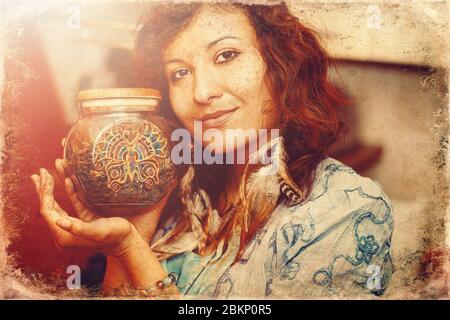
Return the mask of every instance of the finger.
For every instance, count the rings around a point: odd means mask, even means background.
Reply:
[[[94,217],[88,214],[87,209],[83,203],[79,199],[75,191],[75,189],[71,179],[67,177],[64,167],[64,161],[60,159],[55,159],[55,167],[57,171],[59,176],[64,183],[64,187],[67,195],[68,195],[69,199],[73,206],[78,217],[85,219],[91,219]]]
[[[44,193],[40,190],[43,189],[43,183],[40,183],[45,181],[45,179],[42,174],[39,176],[35,174],[33,176],[32,174],[32,179],[39,197],[40,203],[41,205],[40,212],[42,216],[46,222],[49,228],[52,232],[52,235],[54,239],[61,237],[64,232],[64,231],[57,227],[55,223],[55,220],[60,218],[60,216],[57,212],[44,210],[43,207],[44,207],[42,203],[42,196],[40,196]],[[39,172],[43,172],[42,168]]]
[[[49,199],[49,195],[45,196],[44,193],[48,193],[50,187],[47,182],[47,178],[45,174],[44,169],[41,168],[39,172],[39,190],[40,204],[40,208],[41,212],[49,212],[53,210],[52,201],[50,203]],[[50,190],[51,194],[52,190]]]
[[[83,211],[84,211],[85,207],[84,205],[78,197],[74,189],[73,183],[70,178],[65,178],[64,183],[65,189],[68,196],[78,216],[82,215]]]
[[[73,235],[92,241],[99,238],[102,234],[98,230],[94,230],[89,224],[77,218],[69,217],[70,218],[57,220],[56,223],[59,227]]]
[[[40,188],[40,196],[41,212],[44,216],[48,222],[54,224],[55,220],[65,215],[61,215],[61,210],[59,206],[55,206],[55,202],[53,193],[54,189],[54,181],[52,176],[45,169],[41,169]]]
[[[119,240],[126,236],[131,230],[131,225],[125,220],[121,218],[103,218],[90,222],[86,222],[76,218],[70,217],[69,218],[57,220],[57,225],[66,231],[71,233],[74,235],[99,244],[101,243],[106,244],[113,241]]]
[[[34,175],[31,176],[31,178],[35,187],[35,189],[38,195],[40,194],[40,185],[39,176],[38,176],[34,174]],[[67,212],[64,211],[56,201],[54,201],[54,207],[58,212],[59,213],[64,216],[68,216]]]
[[[61,146],[64,147],[65,146],[66,138],[63,138],[61,141]]]
[[[55,162],[55,167],[59,177],[62,180],[60,181],[64,181],[67,176],[65,173],[64,166],[64,161],[60,159],[56,159]]]
[[[59,202],[54,201],[54,207],[57,212],[62,216],[69,216],[69,214],[63,209],[61,207],[58,203]]]
[[[70,217],[62,219],[56,220],[55,225],[55,229],[53,233],[55,243],[57,247],[63,250],[80,251],[84,251],[87,249],[100,249],[99,244],[88,240],[79,236],[68,230],[68,229],[72,228],[72,222]]]
[[[66,193],[69,198],[74,206],[80,202],[75,191],[75,189],[72,180],[69,178],[65,178],[64,181],[64,185]]]
[[[60,215],[65,216],[69,216],[67,212],[63,210],[56,200],[53,199],[53,207]],[[51,175],[49,174],[48,174],[52,180],[53,182],[53,186],[54,184],[54,182]],[[37,185],[39,183],[38,179],[37,181]],[[37,176],[36,177],[37,179]]]
[[[92,213],[90,209],[87,208],[85,204],[81,201],[75,191],[73,183],[71,179],[67,177],[64,181],[65,189],[71,203],[75,210],[75,212],[79,218],[86,221],[90,221],[95,218],[96,218],[96,215]]]

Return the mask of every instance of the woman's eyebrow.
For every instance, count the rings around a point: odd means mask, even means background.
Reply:
[[[211,42],[207,45],[207,49],[209,50],[215,45],[221,41],[228,39],[235,39],[242,40],[241,38],[234,36],[223,36]],[[174,58],[163,62],[165,63],[163,64],[178,63],[183,63],[185,62],[181,59]]]
[[[241,38],[234,36],[225,36],[220,38],[219,38],[211,42],[207,45],[207,47],[208,51],[210,49],[219,42],[227,39],[235,39],[242,40]]]
[[[164,61],[165,66],[166,65],[172,63],[183,63],[185,62],[181,59],[171,59],[167,61]]]

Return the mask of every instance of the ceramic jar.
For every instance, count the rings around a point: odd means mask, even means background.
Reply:
[[[64,152],[64,162],[66,171],[70,176],[82,201],[102,214],[109,215],[126,215],[135,213],[139,208],[147,208],[156,204],[172,187],[176,178],[175,166],[170,160],[170,140],[171,129],[167,121],[157,115],[161,97],[159,91],[151,88],[111,88],[109,89],[97,89],[81,91],[78,96],[78,105],[79,119],[72,127],[65,141]]]

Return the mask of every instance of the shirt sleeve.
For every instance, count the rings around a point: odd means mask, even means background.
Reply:
[[[332,257],[326,265],[314,272],[313,277],[313,285],[322,286],[329,294],[356,297],[372,294],[378,296],[382,295],[388,287],[393,271],[393,266],[391,254],[391,241],[393,229],[393,223],[390,215],[384,216],[386,207],[376,200],[372,200],[368,205],[357,209],[351,214],[345,228],[339,232],[333,250]]]
[[[273,233],[269,245],[269,251],[265,262],[266,282],[266,296],[272,298],[288,297],[297,298],[305,298],[329,296],[358,298],[370,295],[382,295],[388,287],[393,271],[393,265],[391,255],[391,239],[394,226],[392,216],[392,206],[378,183],[365,178],[364,183],[349,187],[327,190],[326,194],[288,214],[286,218]]]

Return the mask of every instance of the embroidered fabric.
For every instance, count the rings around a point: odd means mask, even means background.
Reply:
[[[238,263],[233,264],[240,245],[240,228],[236,227],[225,249],[224,242],[220,243],[216,251],[209,255],[201,256],[192,251],[204,245],[205,233],[218,233],[226,218],[221,218],[211,206],[206,191],[192,189],[193,169],[183,177],[184,190],[183,199],[187,209],[185,213],[189,219],[189,227],[176,238],[171,238],[171,230],[153,244],[154,250],[159,253],[164,267],[169,272],[175,272],[179,275],[178,288],[186,295],[229,298],[308,298],[328,296],[360,297],[362,293],[380,295],[386,291],[394,269],[390,252],[393,227],[392,207],[389,200],[378,183],[370,179],[362,177],[335,159],[327,158],[319,164],[310,196],[304,201],[300,201],[302,195],[288,175],[282,138],[268,144],[279,163],[273,166],[266,165],[247,173],[241,185],[241,193],[250,214],[263,210],[272,210],[270,217],[248,245]],[[276,201],[283,193],[285,201]]]
[[[291,204],[299,203],[303,198],[302,192],[289,176],[286,161],[286,156],[282,137],[278,137],[259,147],[257,152],[249,155],[249,160],[240,183],[240,202],[247,218],[256,213],[261,214],[273,211],[281,193],[287,197],[287,201]],[[186,208],[184,215],[189,218],[190,224],[185,232],[174,238],[174,229],[168,232],[152,245],[152,249],[163,259],[196,248],[200,253],[204,250],[208,235],[216,236],[220,233],[228,221],[235,213],[237,208],[233,207],[221,217],[216,209],[212,207],[210,198],[205,190],[194,187],[193,181],[195,174],[195,170],[192,165],[180,181],[181,199]],[[249,163],[255,164],[249,170]],[[248,219],[245,229],[248,230]]]

